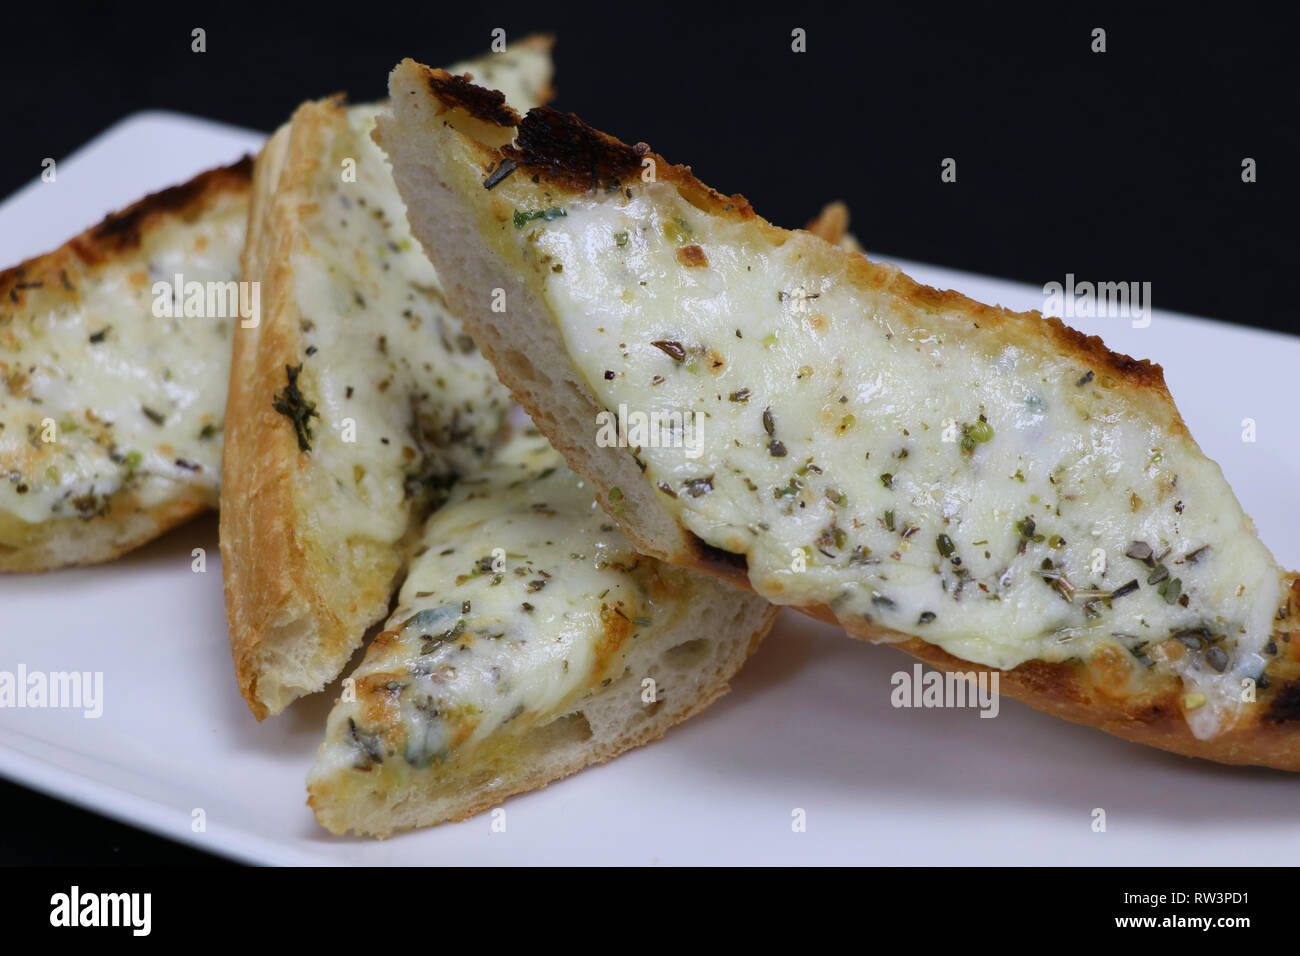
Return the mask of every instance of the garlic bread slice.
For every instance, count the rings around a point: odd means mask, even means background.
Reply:
[[[243,272],[260,283],[263,317],[257,328],[240,328],[234,340],[221,501],[221,542],[230,638],[240,690],[259,720],[335,679],[369,628],[386,614],[409,548],[427,514],[454,480],[487,458],[509,406],[508,394],[443,301],[439,278],[412,237],[384,155],[368,135],[383,105],[348,106],[338,97],[304,104],[258,156]],[[497,83],[515,103],[531,105],[549,93],[550,40],[531,39],[459,68]]]
[[[231,331],[240,318],[239,257],[244,241],[252,163],[248,158],[152,195],[111,216],[54,251],[0,272],[0,571],[39,571],[111,560],[217,503]]]
[[[1002,690],[1048,712],[1176,753],[1300,770],[1295,643],[1297,589],[1256,535],[1218,468],[1192,440],[1155,365],[1110,352],[1100,341],[1036,313],[1014,313],[930,288],[806,232],[781,230],[758,217],[745,199],[721,195],[642,145],[628,146],[547,107],[517,118],[490,91],[407,60],[390,77],[394,116],[377,126],[416,233],[444,278],[448,298],[507,385],[641,551],[682,566],[710,570],[777,603],[794,606],[866,640],[888,642],[947,671],[1000,670]]]
[[[329,718],[327,734],[307,784],[316,818],[330,830],[383,837],[401,829],[465,818],[520,792],[537,788],[661,736],[669,727],[704,709],[728,689],[727,682],[766,634],[777,608],[723,582],[642,556],[597,505],[588,483],[571,472],[539,432],[530,428],[513,437],[489,466],[458,482],[446,504],[430,517],[393,613],[348,681]]]

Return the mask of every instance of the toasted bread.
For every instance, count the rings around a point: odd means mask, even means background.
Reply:
[[[231,330],[238,321],[238,290],[227,296],[239,276],[252,163],[247,159],[154,194],[109,217],[56,250],[0,272],[0,476],[0,571],[34,571],[107,561],[143,544],[217,502]],[[187,310],[188,291],[172,288],[178,276],[205,289]]]
[[[394,831],[467,818],[515,794],[532,790],[662,736],[669,727],[703,710],[727,689],[727,682],[769,629],[777,608],[743,591],[634,553],[613,522],[594,509],[595,499],[533,426],[517,432],[484,468],[464,477],[427,523],[409,566],[397,608],[346,683],[345,699],[336,702],[307,789],[319,823],[332,831],[386,837]],[[807,227],[832,242],[856,250],[844,205],[834,202]]]
[[[463,819],[517,793],[537,788],[662,736],[669,727],[701,711],[727,690],[727,682],[758,644],[775,617],[776,607],[724,583],[640,556],[535,428],[514,437],[489,466],[458,483],[449,501],[430,518],[393,615],[371,645],[329,718],[328,732],[309,780],[310,804],[326,828],[383,837],[399,829]]]
[[[244,266],[245,276],[261,283],[262,322],[235,335],[228,405],[221,510],[221,542],[230,638],[240,689],[258,719],[278,712],[299,696],[319,690],[338,675],[371,624],[383,618],[423,519],[454,480],[487,458],[509,406],[508,394],[443,303],[437,276],[412,238],[384,156],[368,136],[380,106],[348,106],[337,97],[304,104],[270,141],[257,160]],[[462,68],[493,79],[523,104],[547,95],[551,70],[548,39],[532,39]]]
[[[681,566],[708,571],[872,641],[888,642],[948,672],[998,671],[1001,690],[1047,712],[1178,753],[1220,761],[1300,770],[1296,628],[1300,589],[1260,542],[1218,468],[1193,442],[1155,365],[1120,355],[1052,318],[993,307],[920,285],[895,269],[762,220],[743,197],[721,195],[642,145],[629,146],[554,110],[539,107],[520,120],[472,82],[407,60],[390,77],[394,115],[377,127],[417,235],[443,277],[448,299],[518,400],[641,551]],[[650,415],[677,417],[667,439],[633,428]],[[682,441],[687,419],[705,429],[695,448]]]

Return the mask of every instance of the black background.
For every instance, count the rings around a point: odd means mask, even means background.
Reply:
[[[439,65],[486,52],[496,26],[514,40],[536,30],[556,34],[557,105],[630,142],[642,140],[721,190],[745,194],[765,217],[783,226],[803,225],[828,199],[847,201],[861,242],[874,252],[1035,283],[1064,279],[1066,272],[1095,281],[1150,281],[1156,307],[1296,332],[1294,293],[1300,245],[1296,230],[1300,97],[1294,49],[1286,24],[1245,5],[1148,13],[1087,3],[1074,10],[966,11],[860,4],[838,11],[797,3],[769,15],[761,6],[637,2],[589,4],[424,4],[408,8],[378,3],[334,2],[296,10],[270,5],[145,8],[110,5],[8,8],[0,24],[5,121],[0,161],[0,196],[39,176],[43,157],[63,158],[96,134],[137,109],[170,109],[270,131],[302,100],[342,90],[358,101],[382,97],[387,72],[402,55]],[[211,858],[1,783],[0,812],[6,821],[0,862],[122,863],[201,862]],[[957,183],[940,182],[943,158],[957,159]],[[191,29],[206,29],[207,53],[191,53]],[[807,30],[807,53],[791,52],[793,28]],[[1242,183],[1241,162],[1256,159],[1258,182]],[[1105,54],[1090,51],[1096,26],[1107,30]]]

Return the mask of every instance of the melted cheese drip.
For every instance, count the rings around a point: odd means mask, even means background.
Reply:
[[[753,588],[778,604],[825,603],[844,621],[862,619],[922,638],[963,659],[1005,669],[1030,660],[1062,661],[1120,648],[1136,669],[1152,665],[1182,674],[1187,718],[1195,735],[1207,738],[1231,723],[1240,706],[1242,678],[1258,678],[1281,592],[1279,571],[1217,468],[1185,437],[1169,433],[1074,361],[1025,352],[940,311],[899,318],[881,294],[813,264],[831,261],[810,236],[794,233],[780,246],[756,237],[754,228],[706,215],[660,185],[566,201],[564,215],[501,232],[534,269],[570,352],[594,394],[609,409],[698,415],[703,438],[695,458],[682,447],[643,447],[638,454],[663,506],[708,544],[747,556]],[[1147,653],[1174,633],[1203,626],[1216,638],[1215,647],[1154,663]],[[1134,541],[1147,542],[1179,582],[1187,607],[1147,582],[1151,567],[1124,555]],[[1108,602],[1076,594],[1087,589],[1108,593],[1136,578],[1138,589]]]

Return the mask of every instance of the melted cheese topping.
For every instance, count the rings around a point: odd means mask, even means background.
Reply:
[[[93,274],[78,276],[75,299],[41,311],[39,294],[30,301],[35,314],[8,321],[0,314],[0,512],[30,524],[74,516],[88,520],[111,510],[113,496],[130,489],[144,509],[164,502],[182,486],[197,489],[215,505],[220,473],[221,438],[235,311],[227,308],[224,315],[156,317],[154,283],[174,284],[177,273],[188,283],[228,283],[239,279],[239,257],[244,241],[248,201],[244,195],[222,195],[208,214],[189,222],[177,217],[145,235],[143,248],[126,260],[112,261]]]
[[[446,504],[429,519],[394,613],[354,674],[357,700],[336,705],[314,777],[350,768],[404,772],[447,760],[454,750],[465,755],[493,736],[522,733],[571,712],[577,702],[623,672],[626,652],[634,642],[652,641],[690,607],[702,585],[694,576],[639,555],[599,507],[586,483],[571,472],[534,428],[509,441],[490,466],[457,484]]]
[[[708,544],[746,556],[754,590],[778,604],[827,604],[842,621],[864,620],[922,638],[965,660],[1006,669],[1027,661],[1117,656],[1139,675],[1149,668],[1182,675],[1186,716],[1195,735],[1206,738],[1231,723],[1240,706],[1242,680],[1263,673],[1263,654],[1282,595],[1279,570],[1217,468],[1188,438],[1152,421],[1132,397],[1073,359],[1026,351],[958,316],[902,310],[842,272],[850,264],[804,233],[773,242],[753,227],[708,215],[682,201],[671,186],[659,183],[631,191],[565,199],[563,213],[500,224],[502,247],[530,267],[582,376],[606,408],[631,413],[692,413],[702,432],[698,449],[668,441],[634,450],[663,506]]]
[[[315,212],[307,214],[292,258],[304,351],[299,386],[318,417],[311,419],[312,503],[322,525],[345,540],[354,537],[396,542],[408,532],[411,520],[439,502],[455,477],[472,471],[489,454],[509,406],[508,393],[444,302],[440,280],[410,230],[386,155],[369,136],[382,106],[364,105],[346,111],[347,131],[331,138],[315,186]],[[526,109],[536,104],[549,70],[549,54],[525,47],[452,67],[452,72],[469,72],[500,89],[514,106]]]

